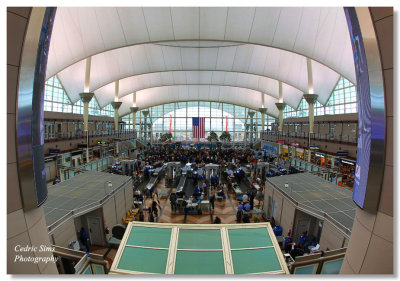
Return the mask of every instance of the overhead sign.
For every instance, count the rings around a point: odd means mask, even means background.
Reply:
[[[97,143],[101,145],[104,145],[108,143],[105,141],[98,141]]]
[[[320,146],[311,146],[310,145],[309,150],[319,150],[320,148]]]
[[[327,156],[325,154],[316,152],[314,155],[317,157],[324,158]]]
[[[297,142],[292,142],[291,141],[290,146],[297,147],[301,145]]]
[[[122,140],[118,138],[115,138],[114,141],[116,142],[120,142]]]
[[[53,161],[57,160],[56,159],[56,156],[52,156],[44,158],[44,162],[47,163]]]
[[[282,144],[286,143],[285,142],[285,140],[278,140],[275,142]]]
[[[354,161],[349,160],[345,159],[340,159],[340,162],[344,164],[349,164],[347,165],[355,166],[356,164],[356,162]]]
[[[49,154],[59,154],[60,153],[60,149],[53,149],[49,148]]]
[[[338,156],[348,156],[348,151],[337,151],[336,154]]]

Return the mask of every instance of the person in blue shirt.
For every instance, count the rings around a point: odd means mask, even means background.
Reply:
[[[299,247],[302,248],[302,249],[307,247],[307,242],[308,244],[309,239],[307,235],[307,232],[303,232],[299,240]]]
[[[197,185],[194,190],[194,194],[199,194],[200,192],[200,191]]]
[[[244,208],[248,213],[251,209],[251,206],[248,201],[244,206]]]
[[[288,253],[291,251],[293,243],[293,236],[287,236],[285,239],[285,252]]]

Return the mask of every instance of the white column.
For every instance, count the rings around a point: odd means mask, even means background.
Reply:
[[[115,101],[111,103],[114,109],[114,118],[115,126],[114,130],[117,131],[118,131],[118,121],[119,117],[118,115],[118,111],[122,103],[122,102]],[[119,151],[118,142],[115,142],[115,154],[118,155],[119,153]]]
[[[89,92],[90,88],[90,79],[91,61],[91,57],[88,57],[86,60],[85,76],[84,89],[83,93],[80,93],[80,98],[83,103],[84,107],[83,120],[84,118],[83,131],[85,132],[86,136],[86,161],[88,162],[90,161],[89,153],[89,149],[88,128],[88,105],[92,98],[93,98],[94,94]]]

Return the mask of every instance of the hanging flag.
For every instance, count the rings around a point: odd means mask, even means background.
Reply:
[[[193,117],[192,120],[192,125],[193,138],[205,138],[205,117]]]

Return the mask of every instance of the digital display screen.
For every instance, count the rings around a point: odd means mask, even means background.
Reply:
[[[357,92],[359,128],[358,127],[357,161],[353,191],[353,200],[359,207],[363,208],[365,203],[365,199],[367,191],[367,185],[370,162],[371,136],[371,105],[370,88],[368,70],[363,40],[355,8],[354,7],[345,8],[345,13],[351,38],[357,81]]]

